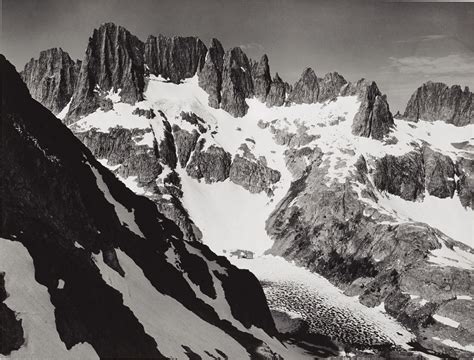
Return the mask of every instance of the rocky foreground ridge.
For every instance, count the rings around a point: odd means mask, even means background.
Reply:
[[[152,202],[133,193],[93,157],[90,151],[56,118],[44,107],[32,99],[12,65],[1,55],[2,86],[4,90],[2,97],[2,138],[1,179],[2,209],[0,281],[1,354],[32,358],[157,358],[206,356],[231,358],[245,356],[253,358],[279,358],[264,341],[280,344],[274,337],[276,331],[261,288],[252,273],[239,270],[201,244],[185,242],[175,224],[163,216]],[[44,292],[48,303],[36,311],[35,305],[42,301]],[[141,306],[136,304],[145,304],[145,308],[156,309],[145,315]],[[200,343],[198,333],[206,333],[206,342]],[[215,302],[226,306],[216,308]],[[26,287],[29,278],[33,283]]]

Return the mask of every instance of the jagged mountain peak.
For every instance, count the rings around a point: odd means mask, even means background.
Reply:
[[[21,74],[22,79],[27,85],[33,98],[40,102],[55,114],[58,114],[68,103],[74,91],[81,63],[80,61],[74,62],[69,55],[69,54],[60,48],[51,48],[40,52],[38,59],[32,58],[25,66]]]
[[[360,81],[348,91],[346,85],[346,80],[336,72],[326,74],[323,78],[319,78],[311,67],[306,68],[297,82],[292,87],[277,76],[272,80],[270,73],[269,59],[265,53],[258,62],[249,59],[241,47],[234,47],[225,51],[220,42],[213,38],[208,49],[198,37],[150,35],[144,43],[123,27],[112,23],[106,23],[95,29],[88,43],[85,57],[75,83],[73,95],[64,97],[71,102],[67,109],[59,109],[68,114],[64,117],[65,123],[71,123],[97,110],[108,111],[114,107],[107,97],[111,91],[118,92],[122,102],[133,104],[143,99],[143,93],[148,73],[164,77],[177,84],[185,79],[198,75],[200,87],[209,94],[208,103],[215,108],[221,108],[237,117],[245,116],[248,108],[246,100],[254,96],[271,107],[294,103],[298,104],[324,102],[335,98],[339,95],[355,94],[358,90],[364,92]],[[35,82],[30,82],[29,87],[35,89]]]
[[[414,121],[422,120],[429,121],[435,121],[439,120],[459,126],[463,126],[474,123],[474,95],[467,86],[463,90],[461,86],[457,85],[449,86],[444,83],[428,81],[419,87],[413,94],[408,102],[404,113],[404,117],[409,120]]]

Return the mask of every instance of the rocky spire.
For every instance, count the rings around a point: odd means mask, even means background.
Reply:
[[[283,81],[277,73],[276,73],[271,83],[266,99],[266,105],[269,107],[276,106],[280,106],[284,105],[286,98],[288,84]]]
[[[260,101],[265,102],[268,93],[270,89],[271,83],[271,79],[270,70],[268,62],[268,58],[266,54],[264,54],[253,70],[252,73],[254,87],[254,91],[255,95]]]
[[[385,95],[382,95],[375,82],[362,79],[354,84],[349,84],[340,91],[342,96],[357,95],[361,103],[360,107],[353,120],[352,129],[353,134],[365,137],[369,137],[380,140],[388,133],[393,125],[393,118]]]
[[[181,80],[194,76],[196,72],[201,70],[204,64],[207,49],[203,42],[196,37],[181,37],[179,36],[167,37],[160,34],[158,37],[153,36],[149,36],[145,44],[145,61],[151,73],[157,75],[161,75],[174,83],[180,83]]]
[[[295,84],[292,91],[289,95],[288,102],[293,103],[300,104],[305,103],[309,104],[317,102],[319,93],[318,79],[313,69],[307,67],[303,72],[299,80]]]
[[[342,76],[336,72],[332,72],[326,74],[323,79],[319,79],[318,83],[319,85],[319,90],[318,101],[323,102],[334,98],[338,96],[342,87],[348,82]]]
[[[238,46],[225,52],[223,70],[222,91],[221,108],[228,112],[235,117],[240,117],[246,114],[248,107],[245,101],[246,98],[250,97],[254,95],[250,63],[245,53]]]
[[[404,117],[412,121],[416,121],[420,120],[431,121],[441,120],[458,126],[462,126],[474,123],[474,95],[467,86],[463,91],[459,85],[455,85],[450,88],[445,83],[433,82],[430,81],[419,87],[411,97],[405,109]]]
[[[93,34],[89,41],[70,108],[65,122],[70,122],[99,108],[109,90],[118,91],[122,101],[132,104],[143,99],[144,79],[144,66],[143,57],[144,45],[140,40],[125,29],[112,23],[107,23],[94,30]]]
[[[41,52],[38,59],[32,59],[26,64],[21,76],[28,88],[32,97],[41,103],[55,114],[58,114],[69,102],[74,91],[81,63],[79,60],[76,64],[71,58],[68,53],[59,48],[53,48]]]
[[[198,75],[199,86],[209,94],[209,98],[208,102],[210,107],[219,108],[221,100],[222,78],[224,50],[221,43],[217,39],[213,38],[211,41],[208,51],[206,55],[204,64],[202,69]]]

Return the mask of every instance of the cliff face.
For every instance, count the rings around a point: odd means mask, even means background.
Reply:
[[[404,117],[412,121],[424,120],[427,121],[435,121],[440,120],[458,126],[463,126],[474,123],[474,95],[467,86],[464,90],[458,85],[450,87],[443,83],[427,82],[417,89],[410,98],[405,110]]]
[[[201,70],[204,64],[207,48],[201,40],[195,37],[166,37],[160,34],[158,37],[150,36],[145,43],[145,50],[144,58],[150,72],[155,75],[160,75],[175,83],[179,83],[182,80],[194,76],[196,72]]]
[[[265,344],[246,331],[253,325],[274,336],[275,330],[263,293],[257,281],[250,273],[238,270],[224,258],[216,256],[204,245],[184,242],[176,225],[158,212],[154,203],[131,192],[94,158],[89,150],[57,119],[46,109],[32,99],[14,68],[1,55],[2,85],[4,89],[2,96],[2,138],[1,177],[2,211],[0,281],[1,316],[10,320],[0,348],[4,355],[16,350],[18,356],[73,357],[71,347],[86,357],[183,357],[187,353],[231,357],[236,351],[243,356],[256,356],[258,351],[272,353]],[[44,297],[53,311],[35,311],[35,304],[46,290],[49,296]],[[19,311],[17,298],[22,298],[20,318],[24,334],[11,316],[12,312]],[[213,335],[204,343],[196,342],[194,331],[208,334],[213,329]],[[212,306],[214,300],[229,307],[231,313],[225,314]],[[146,315],[134,299],[154,310]],[[24,326],[39,317],[43,327]],[[172,329],[180,334],[179,338],[171,336],[169,341],[163,339]],[[30,288],[23,287],[27,279],[33,279]],[[167,317],[152,314],[172,314],[167,323]],[[32,268],[21,267],[30,261]],[[181,323],[175,321],[177,316],[183,319]],[[49,346],[39,346],[41,341]]]
[[[69,102],[74,92],[79,71],[81,65],[80,61],[74,62],[70,57],[68,53],[59,48],[54,48],[40,52],[39,59],[31,59],[25,66],[21,74],[22,79],[27,86],[33,99],[37,100],[55,114],[58,114]]]
[[[109,91],[118,92],[120,97],[123,102],[132,104],[143,99],[144,79],[144,44],[136,37],[131,34],[124,28],[108,22],[95,30],[88,44],[68,113],[66,119],[66,123],[70,123],[100,108],[110,110],[110,102],[105,98]]]

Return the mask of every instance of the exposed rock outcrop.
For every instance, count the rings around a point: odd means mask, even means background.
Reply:
[[[275,242],[269,252],[283,257],[322,275],[345,290],[349,296],[358,295],[361,303],[371,307],[384,303],[385,310],[413,331],[422,345],[439,353],[455,357],[467,356],[467,352],[453,348],[441,343],[433,344],[432,337],[462,339],[462,344],[469,343],[468,338],[472,333],[466,333],[466,329],[440,329],[432,317],[441,303],[456,301],[456,294],[473,294],[473,290],[466,283],[472,275],[472,270],[463,267],[437,266],[432,263],[434,256],[431,252],[442,247],[466,252],[466,256],[474,254],[474,250],[461,243],[453,241],[440,232],[422,223],[397,223],[387,214],[368,204],[376,202],[365,159],[360,158],[351,170],[352,174],[343,183],[335,181],[328,184],[326,180],[329,166],[316,158],[299,179],[293,182],[287,194],[280,202],[267,221],[266,229]],[[412,197],[424,180],[420,175],[415,184],[399,181],[396,190]],[[409,163],[423,164],[423,154],[419,151],[408,154],[399,170],[404,172]],[[464,308],[451,306],[453,313],[449,316],[453,319],[467,315]],[[363,192],[356,192],[354,182],[364,187]],[[412,173],[405,173],[405,177],[410,177]]]
[[[459,85],[454,85],[450,87],[443,83],[429,81],[418,88],[411,97],[407,105],[404,113],[404,117],[409,120],[414,121],[422,120],[429,121],[435,121],[440,120],[458,126],[463,126],[474,123],[474,93],[470,92],[469,88],[465,87],[464,92]]]
[[[213,145],[209,146],[207,149],[203,150],[204,145],[204,141],[200,141],[197,146],[186,168],[187,173],[192,177],[198,179],[204,178],[205,182],[208,183],[223,181],[228,178],[232,159],[230,153],[226,152],[223,148]]]
[[[266,104],[268,107],[277,106],[281,106],[285,104],[286,98],[288,93],[289,85],[284,82],[277,73],[276,73],[271,83],[266,99]]]
[[[319,89],[318,102],[324,102],[336,98],[340,93],[341,89],[347,82],[344,77],[336,72],[332,72],[325,75],[323,79],[318,79]]]
[[[181,80],[192,77],[203,68],[205,60],[207,49],[203,42],[199,39],[195,37],[181,37],[179,36],[167,37],[160,34],[158,37],[153,36],[149,36],[145,44],[144,53],[145,60],[150,72],[155,75],[160,75],[174,83],[180,83]]]
[[[207,132],[206,122],[203,119],[192,112],[184,112],[184,111],[180,113],[180,115],[181,119],[196,127],[199,131],[202,134]]]
[[[382,158],[377,160],[375,164],[375,170],[373,176],[375,186],[382,191],[386,191],[392,194],[397,195],[406,200],[415,200],[423,195],[425,188],[425,173],[423,163],[423,154],[419,151],[413,151],[399,157],[391,155],[387,155]]]
[[[161,134],[155,134],[155,141],[154,145],[157,158],[164,164],[170,167],[170,169],[175,169],[177,164],[177,160],[176,149],[173,135],[171,126],[164,114],[160,112],[162,124]]]
[[[454,177],[455,175],[455,167],[453,162],[450,157],[434,151],[429,146],[423,146],[423,162],[425,178],[425,187],[429,194],[441,198],[453,197],[456,186]]]
[[[269,195],[272,194],[272,185],[280,180],[281,174],[277,171],[268,167],[265,158],[263,157],[257,159],[251,152],[246,144],[242,144],[239,149],[242,153],[236,154],[230,167],[229,177],[231,181],[243,187],[253,193],[258,193],[264,191]]]
[[[469,159],[461,157],[456,162],[455,168],[456,174],[458,178],[456,186],[459,197],[461,202],[464,207],[469,207],[474,209],[474,159]]]
[[[162,172],[163,166],[157,161],[153,149],[146,145],[139,145],[137,144],[146,134],[151,132],[151,129],[144,130],[138,129],[130,130],[117,127],[110,129],[108,133],[98,132],[93,129],[85,132],[76,132],[75,134],[97,159],[108,159],[107,165],[111,167],[119,166],[116,171],[121,177],[126,178],[133,176],[137,176],[137,183],[141,186],[150,191],[154,191],[156,185],[154,181]]]
[[[5,273],[0,271],[0,347],[0,354],[8,355],[13,351],[18,349],[26,342],[21,319],[17,319],[15,312],[8,307],[4,302],[9,296],[5,288]]]
[[[20,75],[27,86],[33,99],[37,100],[55,114],[61,112],[69,102],[73,94],[81,65],[81,61],[75,62],[70,58],[68,53],[59,48],[53,48],[41,52],[38,59],[31,59],[25,66]]]
[[[199,137],[199,133],[195,130],[191,133],[186,130],[182,129],[178,125],[173,125],[172,129],[177,151],[177,156],[181,167],[185,168],[188,162],[190,157],[196,146]]]
[[[261,102],[265,102],[270,89],[271,83],[271,78],[267,55],[265,53],[252,71],[254,90],[255,95]]]
[[[132,115],[144,116],[145,118],[150,119],[154,119],[156,116],[153,109],[151,108],[146,110],[137,107],[132,113]]]
[[[118,92],[122,102],[132,104],[143,99],[144,82],[144,62],[143,57],[144,45],[140,40],[125,29],[112,23],[107,23],[94,30],[93,34],[89,41],[69,110],[66,119],[66,123],[70,123],[96,110],[106,96],[109,91]]]
[[[209,94],[208,105],[214,108],[219,108],[221,100],[222,78],[224,55],[224,50],[221,43],[217,39],[213,38],[208,49],[202,69],[198,75],[198,80],[199,86]]]
[[[370,82],[364,79],[360,79],[356,84],[349,84],[342,89],[342,95],[357,95],[361,103],[360,107],[353,120],[352,129],[353,134],[365,137],[369,137],[380,140],[389,133],[391,128],[394,124],[392,115],[385,95],[382,95],[375,82]]]
[[[248,107],[245,99],[253,95],[254,93],[253,84],[251,74],[251,68],[250,63],[246,55],[239,46],[225,52],[223,67],[222,93],[221,108],[228,112],[235,117],[242,117],[247,113]]]
[[[303,72],[299,80],[295,84],[291,92],[288,96],[288,103],[302,104],[304,103],[309,104],[318,102],[319,90],[318,79],[313,69],[307,67]]]

